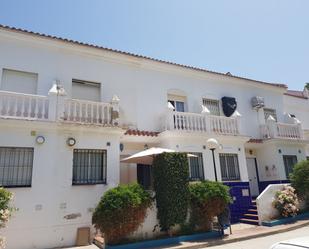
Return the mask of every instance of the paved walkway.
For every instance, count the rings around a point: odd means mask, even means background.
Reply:
[[[302,220],[294,223],[290,224],[281,225],[272,227],[258,226],[243,224],[238,224],[232,225],[232,230],[233,234],[225,237],[222,239],[214,239],[206,241],[188,242],[184,242],[177,246],[169,247],[167,248],[174,249],[197,249],[214,246],[231,243],[250,239],[262,237],[266,236],[285,232],[297,229],[302,227],[309,226],[309,220]],[[227,233],[227,230],[224,232]]]
[[[290,224],[281,225],[272,227],[258,226],[243,224],[241,223],[232,225],[232,235],[227,236],[222,239],[215,239],[204,241],[188,242],[184,242],[179,245],[171,247],[162,247],[160,248],[179,249],[199,249],[207,247],[215,246],[215,248],[220,245],[242,241],[276,234],[290,231],[307,226],[309,226],[309,219],[307,220],[303,220]],[[98,249],[98,247],[94,245],[90,245],[88,246],[77,247],[65,248],[68,249]],[[228,233],[227,229],[224,233]]]
[[[287,240],[300,237],[309,236],[309,226],[305,227],[299,228],[295,230],[290,231],[272,235],[265,236],[258,238],[246,240],[241,241],[232,243],[215,246],[214,246],[208,249],[268,249],[274,244],[278,242]],[[206,249],[209,247],[204,247],[204,249]]]

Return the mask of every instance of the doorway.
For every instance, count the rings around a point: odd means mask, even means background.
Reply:
[[[259,184],[258,171],[257,167],[256,158],[246,158],[248,175],[249,181],[249,185],[252,198],[253,197],[257,197],[259,194]]]

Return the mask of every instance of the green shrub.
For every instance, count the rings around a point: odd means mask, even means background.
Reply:
[[[293,171],[290,175],[290,178],[292,186],[295,188],[297,193],[301,198],[306,200],[307,202],[307,206],[309,203],[309,160],[305,160],[298,163],[294,166]]]
[[[203,182],[191,184],[189,188],[190,189],[191,203],[191,209],[190,220],[192,225],[199,229],[207,231],[211,228],[212,218],[222,213],[229,203],[231,202],[231,198],[229,192],[229,187],[225,186],[223,183],[210,181],[201,181]]]
[[[0,228],[6,227],[5,226],[11,216],[12,212],[15,210],[10,204],[11,201],[13,197],[13,194],[5,189],[4,188],[0,188]],[[0,248],[4,248],[4,237],[3,239],[0,235]]]
[[[168,231],[173,226],[177,224],[183,224],[186,219],[188,211],[190,197],[189,190],[189,171],[187,155],[184,153],[163,153],[156,156],[154,160],[153,166],[154,188],[156,194],[157,216],[162,231]]]
[[[92,221],[96,228],[103,232],[107,243],[110,244],[115,244],[119,243],[129,235],[136,231],[143,222],[146,216],[147,210],[151,206],[152,202],[150,194],[143,189],[139,184],[131,184],[129,185],[121,185],[115,188],[108,190],[103,196],[97,206],[93,214]]]

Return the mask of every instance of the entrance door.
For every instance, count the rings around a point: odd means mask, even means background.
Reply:
[[[258,180],[256,164],[256,159],[254,158],[248,158],[246,159],[247,165],[248,174],[249,180],[249,185],[251,194],[253,197],[257,197],[259,195]]]

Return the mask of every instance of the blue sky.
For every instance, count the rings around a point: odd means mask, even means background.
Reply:
[[[0,23],[7,25],[95,44],[166,60],[200,67],[221,72],[231,72],[232,74],[270,82],[286,83],[292,89],[303,89],[304,84],[309,81],[309,0],[261,0],[257,1],[239,0],[112,0],[18,0],[0,0]]]

